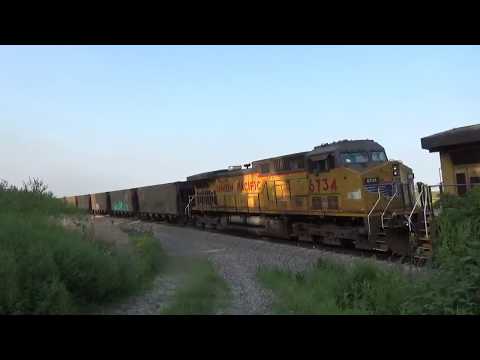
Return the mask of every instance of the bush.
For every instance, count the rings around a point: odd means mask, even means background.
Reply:
[[[441,197],[439,204],[442,208],[441,215],[435,218],[434,227],[434,233],[432,271],[415,283],[414,294],[406,307],[410,313],[433,314],[480,314],[480,188],[475,188],[462,197],[446,194]]]
[[[277,301],[274,307],[277,313],[310,314],[403,314],[403,304],[409,295],[410,281],[406,276],[396,269],[385,270],[367,261],[358,261],[350,266],[341,265],[327,260],[321,260],[316,266],[306,272],[295,273],[279,270],[262,269],[259,273],[260,280],[277,294]]]
[[[409,288],[411,283],[404,274],[397,270],[387,270],[379,269],[377,265],[360,262],[353,265],[352,268],[345,272],[345,276],[335,289],[334,294],[337,303],[341,309],[358,309],[365,312],[373,314],[401,314],[403,311],[403,304],[409,295]]]
[[[0,192],[0,313],[72,313],[83,311],[89,307],[113,301],[125,295],[136,292],[148,284],[155,273],[159,271],[164,256],[158,242],[148,235],[134,237],[130,247],[120,249],[109,247],[101,243],[87,240],[84,233],[76,231],[68,231],[56,223],[51,221],[51,217],[66,214],[80,214],[77,210],[69,207],[60,200],[53,198],[50,193],[45,193],[45,188],[37,184],[35,190],[28,189],[25,191],[6,187],[4,182]]]
[[[321,262],[316,268],[304,273],[296,274],[275,270],[261,270],[259,275],[263,282],[275,291],[279,299],[276,305],[277,310],[283,313],[341,313],[394,314],[480,314],[480,187],[469,192],[463,197],[443,195],[438,204],[443,208],[440,216],[436,217],[433,226],[433,258],[430,264],[413,278],[398,270],[384,270],[373,264],[358,262],[348,267]]]

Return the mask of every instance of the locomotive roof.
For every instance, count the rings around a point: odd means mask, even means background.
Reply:
[[[252,167],[248,169],[242,169],[234,170],[222,169],[198,174],[187,177],[187,181],[196,181],[210,179],[217,177],[232,176],[246,174],[255,171],[254,167],[264,162],[284,158],[303,157],[338,151],[345,152],[378,151],[384,151],[384,148],[376,142],[372,140],[344,140],[336,142],[316,146],[312,151],[300,152],[258,160],[252,162]]]
[[[214,171],[206,172],[194,175],[187,177],[187,181],[193,181],[202,180],[225,174],[227,171],[228,173],[228,169],[221,169]]]
[[[194,175],[187,177],[187,181],[196,181],[210,179],[217,177],[234,176],[248,173],[253,172],[252,168],[248,169],[240,169],[236,170],[222,169],[214,171],[206,172]]]
[[[252,162],[253,165],[255,165],[262,162],[269,161],[281,158],[287,158],[301,156],[309,156],[339,151],[342,152],[351,152],[374,151],[385,151],[384,147],[372,140],[343,140],[336,142],[328,143],[317,146],[311,151],[302,152],[285,155],[263,159]]]
[[[480,141],[480,124],[475,124],[477,125],[466,126],[452,129],[428,136],[421,139],[422,148],[428,150],[432,152],[440,151],[441,149],[449,146],[460,145],[471,143],[478,142]]]
[[[366,139],[367,140],[344,140],[336,142],[324,144],[315,147],[312,151],[308,153],[308,156],[320,154],[330,152],[337,152],[335,151],[344,152],[353,152],[376,151],[385,151],[384,147],[379,144],[375,141]]]
[[[269,161],[282,158],[288,158],[302,156],[306,155],[308,152],[308,151],[306,152],[301,152],[284,155],[268,158],[267,158],[260,160],[253,161],[252,164],[253,166],[258,164],[262,162]]]

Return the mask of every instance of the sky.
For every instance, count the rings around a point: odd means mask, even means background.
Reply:
[[[456,127],[480,123],[480,46],[0,46],[0,178],[18,186],[30,177],[41,178],[57,196],[91,193],[184,180],[187,176],[269,157],[310,150],[323,143],[346,139],[372,139],[383,145],[389,158],[403,161],[414,170],[416,181],[439,184],[439,155],[422,149],[420,138]]]

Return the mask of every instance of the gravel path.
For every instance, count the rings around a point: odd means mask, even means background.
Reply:
[[[231,289],[233,297],[232,304],[223,314],[268,314],[274,295],[268,290],[261,287],[256,278],[256,274],[259,267],[264,266],[279,267],[296,271],[301,271],[315,264],[319,258],[328,258],[348,263],[352,261],[353,257],[345,254],[338,254],[317,249],[311,249],[266,241],[198,230],[193,228],[141,222],[128,220],[122,223],[122,229],[151,230],[168,254],[176,256],[196,256],[208,258],[214,265],[219,273],[228,283]]]
[[[115,227],[114,232],[119,230],[130,231],[151,232],[161,243],[163,248],[170,256],[191,257],[203,257],[211,261],[220,275],[227,281],[232,293],[231,307],[217,314],[269,314],[273,298],[272,292],[262,287],[257,281],[256,274],[261,266],[274,267],[296,271],[301,271],[313,266],[321,257],[347,264],[358,258],[348,254],[337,253],[325,250],[300,247],[263,240],[199,230],[194,228],[147,222],[125,218],[98,217],[94,222]],[[151,290],[145,294],[128,299],[125,303],[111,308],[102,313],[107,314],[159,314],[164,307],[169,304],[171,298],[182,283],[182,276],[166,272],[159,275],[155,280]],[[389,267],[393,264],[378,260],[379,265]]]

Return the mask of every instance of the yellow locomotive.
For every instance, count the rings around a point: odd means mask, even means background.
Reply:
[[[188,215],[200,226],[222,228],[247,228],[259,234],[322,244],[349,246],[361,249],[389,250],[399,254],[409,254],[412,249],[409,239],[409,231],[416,220],[414,176],[412,169],[397,161],[388,160],[385,150],[381,145],[371,140],[345,140],[319,146],[310,151],[255,161],[251,164],[191,176],[186,179],[194,185],[195,194],[187,206]]]

